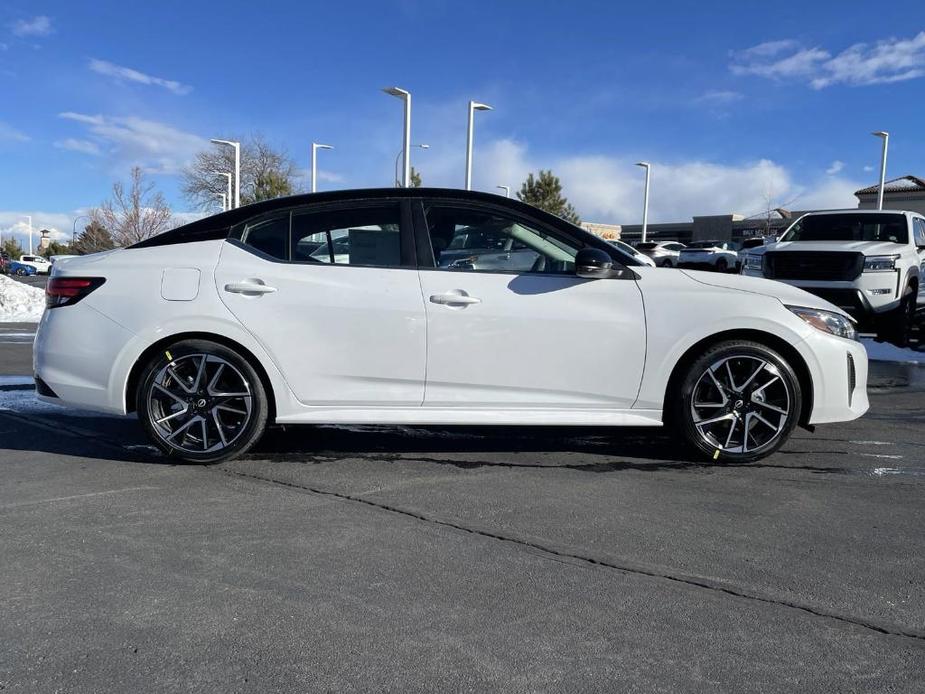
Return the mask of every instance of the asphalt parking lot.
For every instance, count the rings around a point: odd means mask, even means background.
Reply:
[[[875,366],[871,412],[859,421],[799,433],[780,453],[755,465],[729,466],[690,461],[666,435],[644,430],[492,428],[316,427],[273,431],[246,459],[215,466],[179,466],[153,453],[133,419],[108,417],[38,404],[28,383],[31,326],[7,324],[0,333],[0,605],[0,689],[11,691],[301,691],[314,690],[489,691],[923,691],[925,684],[925,378],[918,367]]]

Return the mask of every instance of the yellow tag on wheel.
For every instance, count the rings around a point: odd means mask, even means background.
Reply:
[[[718,449],[716,449],[713,458],[715,460],[717,460],[720,454],[720,450]]]
[[[173,361],[173,358],[170,352],[171,351],[165,351],[165,354],[168,359],[168,360]]]

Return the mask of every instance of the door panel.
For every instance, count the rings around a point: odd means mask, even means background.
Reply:
[[[635,401],[642,375],[645,356],[645,322],[641,295],[635,280],[586,280],[562,274],[472,272],[434,269],[420,271],[428,324],[427,339],[427,377],[424,406],[474,407],[629,408]],[[453,296],[464,298],[454,303]]]
[[[423,399],[425,359],[425,314],[417,270],[314,263],[273,262],[231,243],[226,243],[215,273],[218,295],[237,319],[264,345],[300,401],[307,405],[365,405],[420,406]]]

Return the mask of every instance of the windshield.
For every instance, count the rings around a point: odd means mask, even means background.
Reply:
[[[694,248],[698,249],[718,247],[721,245],[719,241],[700,241],[688,244],[688,248]]]
[[[636,244],[636,250],[652,250],[658,248],[658,243],[650,242],[640,243]]]
[[[747,239],[743,241],[741,247],[744,249],[755,248],[764,245],[764,240],[760,238],[754,238],[752,239]]]
[[[882,214],[852,214],[829,214],[809,215],[796,222],[781,238],[781,242],[798,241],[883,241],[903,244],[908,242],[907,222],[905,215],[888,213]]]

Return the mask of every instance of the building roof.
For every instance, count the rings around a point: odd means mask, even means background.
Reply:
[[[907,175],[884,182],[884,193],[897,193],[906,192],[925,191],[925,179],[910,175]],[[878,194],[879,184],[875,185],[865,188],[859,190],[854,193],[856,196],[865,195]]]

